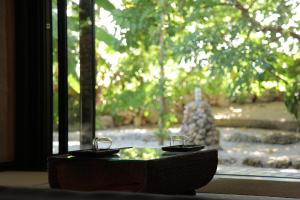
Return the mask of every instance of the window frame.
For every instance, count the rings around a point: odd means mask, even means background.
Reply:
[[[58,0],[57,2],[58,16],[57,18],[58,20],[58,73],[59,74],[58,81],[59,92],[58,93],[58,113],[59,119],[58,136],[59,154],[64,154],[68,153],[68,102],[68,48],[68,34],[67,30],[68,24],[67,8],[67,4],[68,0]],[[93,42],[89,48],[93,49],[91,53],[89,66],[93,69],[89,69],[91,74],[91,84],[89,88],[83,87],[85,88],[80,87],[80,100],[80,104],[81,126],[80,141],[86,137],[88,137],[88,141],[84,141],[85,143],[90,141],[90,144],[92,144],[92,140],[95,136],[95,117],[96,113],[95,100],[95,82],[96,76],[95,53],[95,22],[94,11],[91,16],[91,24],[90,26],[92,30],[91,37],[90,38]],[[91,122],[91,128],[90,132],[86,133],[82,133],[83,129],[84,129],[82,123],[85,119],[83,119],[87,113],[83,111],[82,107],[82,102],[84,103],[88,101],[86,98],[81,96],[82,92],[85,89],[92,92],[92,100],[88,103],[90,103],[90,110],[91,114],[90,118]],[[95,0],[89,0],[91,5],[93,5],[92,8],[94,8]],[[86,144],[83,144],[83,149]],[[80,86],[82,81],[80,80]]]
[[[57,3],[58,15],[57,19],[58,19],[58,67],[59,78],[58,80],[59,92],[58,97],[59,101],[58,105],[59,119],[59,126],[58,128],[59,132],[58,134],[59,154],[64,154],[68,152],[68,51],[67,28],[67,15],[66,11],[67,7],[67,0],[58,0]]]
[[[15,137],[14,141],[15,159],[5,170],[47,170],[47,157],[52,155],[52,128],[52,77],[52,36],[51,7],[51,0],[20,0],[14,7],[15,45],[15,100]]]

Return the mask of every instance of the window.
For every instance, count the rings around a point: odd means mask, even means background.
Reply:
[[[53,44],[54,48],[53,52],[54,56],[53,72],[54,92],[54,146],[53,153],[64,152],[81,148],[89,148],[85,146],[91,145],[94,131],[94,66],[94,34],[93,1],[52,1],[53,10],[54,34]]]
[[[106,0],[96,1],[66,1],[65,8],[60,11],[66,14],[64,30],[67,38],[64,60],[67,56],[68,71],[65,75],[68,81],[68,108],[64,114],[68,113],[68,131],[64,129],[68,134],[69,150],[76,149],[89,143],[94,135],[112,137],[114,147],[130,146],[145,147],[160,147],[168,144],[168,135],[185,133],[197,143],[215,145],[218,140],[220,147],[219,156],[219,174],[229,174],[299,178],[300,150],[299,123],[295,117],[299,114],[299,28],[300,19],[297,13],[300,8],[294,1],[273,2],[269,5],[265,2],[256,2],[252,3],[235,1],[220,3],[196,1],[110,1]],[[59,108],[54,112],[55,124],[58,122]],[[59,80],[58,74],[54,72],[54,79]],[[198,100],[202,108],[197,112]],[[55,6],[52,14],[56,16]],[[213,116],[216,127],[212,123]]]

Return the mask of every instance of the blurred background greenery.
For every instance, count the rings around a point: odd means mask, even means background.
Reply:
[[[181,122],[184,105],[193,99],[193,92],[195,87],[201,87],[204,99],[214,106],[227,106],[232,103],[248,103],[278,101],[284,101],[289,112],[297,118],[299,113],[300,87],[300,42],[300,2],[291,0],[185,0],[95,0],[96,92],[96,110],[97,114],[96,125],[97,130],[103,128],[101,116],[111,116],[115,126],[128,125],[142,126],[162,123],[162,129]],[[68,0],[68,15],[69,109],[69,130],[79,130],[80,105],[79,62],[79,0]],[[54,62],[53,66],[54,96],[54,128],[57,129],[58,118],[57,99],[58,92],[57,31],[56,0],[53,0],[53,54]]]

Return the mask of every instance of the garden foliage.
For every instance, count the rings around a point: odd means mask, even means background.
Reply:
[[[114,116],[116,121],[121,120],[118,113],[127,110],[142,118],[146,118],[157,113],[159,109],[160,87],[160,66],[159,62],[161,17],[163,12],[164,48],[164,96],[166,103],[166,127],[178,120],[176,108],[186,103],[185,99],[191,96],[195,87],[201,87],[205,97],[222,96],[232,101],[242,102],[244,97],[250,97],[254,101],[268,91],[272,90],[282,95],[288,110],[297,118],[299,113],[300,85],[300,2],[293,0],[261,0],[257,1],[249,0],[119,0],[95,0],[96,36],[96,93],[97,113],[101,115],[108,114]],[[79,76],[76,70],[79,58],[79,52],[78,1],[70,0],[68,4],[68,30],[69,60],[69,83],[70,109],[75,108],[79,103]],[[57,30],[54,25],[54,56],[57,51],[56,34]],[[54,83],[57,84],[57,72],[54,70]],[[71,118],[78,118],[78,112],[74,111]]]

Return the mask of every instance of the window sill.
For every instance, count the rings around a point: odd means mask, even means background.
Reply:
[[[214,178],[209,184],[202,188],[197,190],[197,192],[204,193],[211,193],[230,194],[245,195],[264,196],[283,197],[296,198],[300,198],[300,179],[268,177],[250,176],[223,175],[219,174],[214,176]]]

